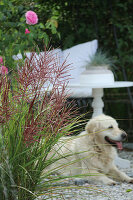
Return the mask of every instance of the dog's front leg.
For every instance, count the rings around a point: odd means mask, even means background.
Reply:
[[[91,181],[96,183],[100,183],[108,185],[114,185],[117,183],[115,181],[109,178],[104,174],[98,172],[97,170],[83,169],[82,172],[83,175],[85,175],[85,178],[89,181]]]
[[[113,165],[109,172],[109,175],[112,175],[110,176],[120,181],[124,181],[129,183],[133,183],[133,178],[130,177],[123,172],[118,169],[115,165]]]

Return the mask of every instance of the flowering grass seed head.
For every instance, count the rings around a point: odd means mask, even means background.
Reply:
[[[45,136],[45,138],[49,137],[52,135],[56,135],[62,132],[63,128],[70,122],[71,116],[71,109],[67,105],[66,101],[68,97],[67,85],[69,78],[68,72],[71,66],[65,64],[67,62],[60,63],[59,58],[57,54],[54,50],[49,50],[42,53],[31,53],[30,57],[26,57],[24,65],[19,67],[18,71],[15,75],[16,85],[13,89],[13,97],[11,100],[13,105],[16,105],[15,110],[15,114],[17,113],[19,114],[23,112],[22,108],[25,104],[27,111],[25,109],[25,124],[23,128],[24,130],[23,135],[26,142],[30,143],[38,140],[41,136]],[[10,106],[10,102],[8,105],[8,93],[10,89],[9,87],[5,95],[3,103],[4,109],[8,109],[8,113],[13,113]],[[12,116],[10,114],[8,118]]]

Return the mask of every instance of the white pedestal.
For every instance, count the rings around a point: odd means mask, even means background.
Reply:
[[[92,101],[93,113],[92,117],[98,116],[99,115],[103,113],[103,111],[104,103],[102,99],[103,95],[103,88],[94,88],[96,89],[92,89],[93,103]]]

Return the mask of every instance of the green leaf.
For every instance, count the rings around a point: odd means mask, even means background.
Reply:
[[[43,29],[45,28],[44,24],[43,23],[39,23],[39,27]]]
[[[133,190],[131,189],[127,189],[126,192],[131,192]]]

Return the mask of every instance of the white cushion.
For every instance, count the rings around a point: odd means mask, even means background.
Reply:
[[[51,54],[53,56],[51,57],[57,58],[57,60],[61,65],[63,61],[63,54],[61,49],[57,48],[58,49],[55,49],[51,51],[50,50],[48,54],[47,55],[47,56]],[[16,55],[13,55],[13,59],[15,60],[19,60],[22,59],[22,54],[20,53]],[[39,54],[35,53],[35,60],[38,60],[40,56],[46,55],[45,54],[45,52],[40,52]],[[30,60],[30,58],[32,54],[31,52],[26,52],[25,54]]]
[[[90,56],[94,55],[96,52],[98,45],[98,41],[96,40],[94,40],[92,41],[80,44],[77,45],[63,51],[63,58],[67,60],[67,64],[71,64],[72,68],[71,72],[70,70],[71,76],[71,81],[70,79],[69,84],[75,84],[79,83],[79,77],[80,75],[84,70],[87,63],[90,62]]]

